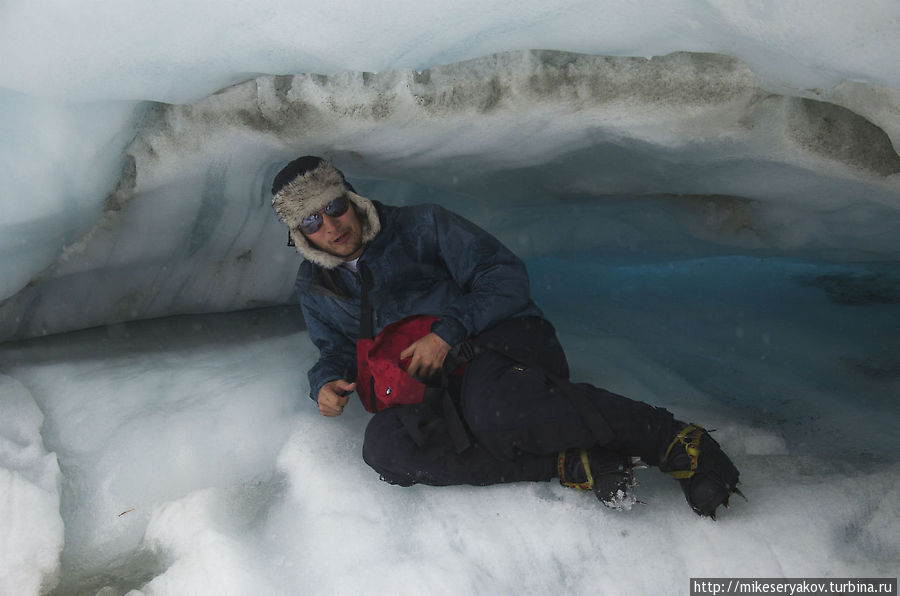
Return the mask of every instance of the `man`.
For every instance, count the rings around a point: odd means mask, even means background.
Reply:
[[[585,384],[571,383],[565,356],[550,325],[530,297],[528,276],[523,263],[495,238],[460,216],[434,205],[391,207],[360,196],[331,163],[312,155],[296,159],[279,172],[272,185],[273,205],[280,219],[290,227],[290,238],[305,258],[297,277],[298,296],[311,339],[320,350],[320,358],[309,372],[311,396],[324,416],[340,416],[354,390],[363,395],[375,392],[374,385],[359,386],[357,377],[369,372],[357,369],[357,345],[363,336],[390,333],[396,323],[429,315],[429,326],[402,348],[397,359],[408,362],[408,376],[432,380],[438,391],[426,392],[423,401],[379,410],[367,426],[362,456],[388,482],[405,486],[417,483],[436,485],[558,480],[564,485],[593,491],[606,506],[628,509],[633,502],[633,458],[656,465],[679,480],[689,503],[696,513],[715,518],[716,510],[737,490],[738,470],[704,429],[675,420],[670,412]],[[392,383],[378,397],[387,399],[393,388]]]

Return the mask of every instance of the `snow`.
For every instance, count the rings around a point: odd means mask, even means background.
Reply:
[[[895,577],[900,566],[900,265],[900,61],[900,11],[893,0],[565,2],[339,2],[32,2],[12,0],[0,7],[0,347],[0,594],[253,594],[664,593],[688,590],[689,577]],[[359,457],[367,415],[356,401],[339,420],[324,420],[307,398],[306,370],[317,359],[291,295],[298,258],[268,206],[268,186],[282,164],[302,153],[326,154],[343,167],[359,191],[394,205],[437,201],[492,231],[528,262],[535,298],[559,330],[576,378],[661,406],[712,429],[742,472],[742,492],[716,523],[693,515],[675,482],[652,469],[638,471],[640,505],[625,513],[604,509],[594,498],[548,482],[489,487],[399,488],[382,483]]]
[[[59,514],[60,498],[60,470],[55,456],[44,449],[40,433],[43,415],[28,390],[19,382],[5,375],[0,377],[0,390],[3,398],[0,402],[0,501],[0,533],[0,558],[3,562],[0,572],[0,590],[11,592],[36,593],[43,583],[51,585],[55,582],[58,569],[58,552],[63,548],[63,521]]]

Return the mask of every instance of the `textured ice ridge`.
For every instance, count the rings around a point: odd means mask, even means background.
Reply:
[[[600,242],[633,244],[650,209],[682,223],[682,237],[746,248],[750,230],[754,249],[816,257],[854,250],[868,258],[895,258],[900,160],[886,131],[845,106],[810,98],[770,94],[743,63],[729,56],[682,52],[654,58],[610,57],[537,50],[504,53],[421,71],[347,72],[330,76],[307,74],[261,77],[233,86],[190,105],[148,104],[135,124],[138,133],[124,155],[124,169],[116,190],[104,199],[100,219],[86,236],[64,249],[51,267],[34,271],[30,282],[0,305],[0,339],[20,338],[130,320],[184,313],[227,311],[288,301],[299,256],[283,247],[283,231],[270,212],[268,188],[278,167],[301,153],[323,154],[335,160],[354,180],[404,181],[406,188],[374,195],[388,202],[434,200],[458,209],[472,199],[483,207],[469,215],[482,225],[493,210],[515,205],[551,206],[561,199],[662,196],[661,202],[616,213],[627,237],[611,239],[589,234]],[[561,249],[542,239],[536,254]],[[847,103],[859,102],[860,93],[844,93]],[[502,224],[492,224],[491,231],[503,236]]]

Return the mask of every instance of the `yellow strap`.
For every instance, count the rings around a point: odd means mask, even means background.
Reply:
[[[702,428],[694,424],[690,424],[680,431],[669,445],[663,460],[667,460],[673,448],[678,442],[682,445],[689,458],[690,464],[690,470],[685,470],[669,471],[668,474],[677,479],[682,479],[691,478],[697,470],[700,452],[699,445],[703,430]]]
[[[566,455],[566,451],[564,450],[559,452],[557,463],[558,475],[560,480],[560,484],[566,487],[584,491],[591,491],[594,485],[594,480],[591,473],[588,453],[584,450],[580,450],[579,455],[586,474],[587,481],[579,483],[568,481],[565,477],[565,470],[564,463]]]
[[[585,471],[587,480],[585,484],[587,484],[586,490],[592,489],[594,485],[594,480],[592,476],[588,454],[586,450],[581,450],[580,455],[581,461]]]

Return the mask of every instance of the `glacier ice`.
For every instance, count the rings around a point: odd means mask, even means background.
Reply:
[[[718,252],[729,250],[843,260],[896,260],[900,221],[896,216],[900,160],[886,131],[843,106],[813,99],[775,95],[761,87],[756,76],[740,61],[723,55],[679,53],[650,59],[594,56],[548,51],[508,52],[428,70],[259,77],[187,105],[153,104],[141,108],[116,187],[95,206],[96,223],[83,237],[64,246],[53,265],[35,252],[30,278],[19,275],[21,289],[0,305],[2,338],[27,337],[134,319],[187,313],[228,311],[285,302],[298,258],[280,245],[282,235],[268,205],[268,187],[276,169],[298,154],[326,154],[377,198],[379,184],[403,181],[405,195],[457,205],[486,203],[470,215],[479,224],[503,209],[509,221],[489,226],[524,256],[616,244],[649,253],[678,251],[661,233],[666,226],[662,213],[678,221],[682,247],[705,243]],[[528,229],[535,211],[575,202],[588,203],[573,242],[553,245],[554,235]],[[617,221],[617,233],[598,236],[587,229],[606,226]]]

